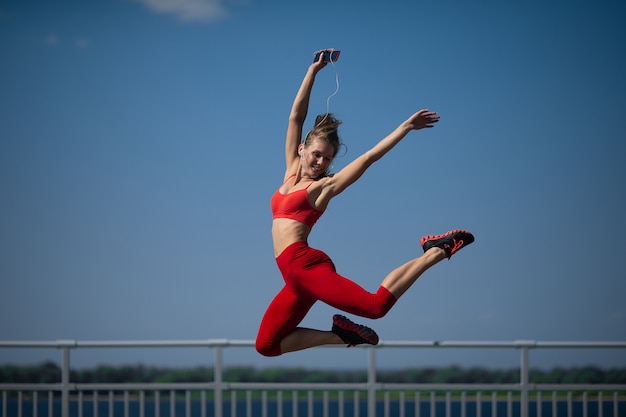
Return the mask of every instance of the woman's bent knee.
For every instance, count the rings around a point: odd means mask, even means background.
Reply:
[[[269,357],[273,357],[278,356],[282,354],[280,347],[280,344],[264,343],[257,338],[255,345],[257,352],[264,356]]]

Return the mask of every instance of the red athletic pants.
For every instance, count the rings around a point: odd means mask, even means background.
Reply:
[[[256,341],[256,350],[264,356],[277,356],[281,354],[280,341],[296,328],[316,301],[320,301],[345,312],[372,319],[383,317],[396,302],[396,298],[385,288],[381,286],[376,293],[370,293],[354,282],[338,274],[331,259],[323,252],[309,247],[305,242],[296,242],[285,249],[276,260],[286,284],[270,304],[262,320]]]

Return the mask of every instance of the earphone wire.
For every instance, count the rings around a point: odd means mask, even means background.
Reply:
[[[331,98],[335,96],[338,93],[339,89],[339,82],[338,71],[333,60],[331,59],[330,61],[335,71],[335,75],[336,87],[335,91],[327,98],[327,108],[326,114],[327,116],[330,112],[330,102]]]
[[[317,123],[314,126],[309,132],[324,122],[330,113],[330,100],[338,93],[339,89],[339,82],[338,71],[334,61],[332,59],[332,52],[334,52],[334,48],[330,48],[331,58],[329,60],[335,71],[335,75],[336,87],[335,91],[329,95],[326,101],[326,112],[323,118]],[[307,133],[302,140],[302,145],[306,141]],[[319,59],[323,59],[323,53],[321,58]]]

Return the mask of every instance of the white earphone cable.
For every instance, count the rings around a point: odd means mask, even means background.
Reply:
[[[337,67],[332,59],[329,59],[329,61],[333,67],[335,71],[335,76],[336,88],[334,92],[327,97],[326,104],[326,112],[323,118],[317,123],[314,126],[309,132],[315,128],[323,123],[327,118],[330,113],[330,102],[331,98],[337,94],[339,90],[339,80]],[[304,135],[301,141],[302,144],[304,144],[308,136],[308,132],[307,135]],[[331,53],[335,50],[330,48]],[[320,58],[323,59],[323,57]]]
[[[330,102],[331,98],[335,96],[338,93],[339,89],[339,80],[337,67],[332,59],[329,60],[335,71],[335,76],[336,88],[334,92],[328,96],[327,100],[326,101],[326,112],[323,119],[314,126],[314,128],[322,124],[326,119],[330,113]],[[334,50],[334,49],[331,49],[331,55]]]

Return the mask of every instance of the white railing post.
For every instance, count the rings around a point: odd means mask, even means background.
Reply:
[[[373,347],[368,347],[368,376],[367,380],[368,392],[368,408],[367,413],[368,417],[376,417],[376,349]]]
[[[222,395],[223,387],[222,358],[222,346],[218,345],[214,347],[214,381],[216,385],[214,391],[214,405],[215,417],[223,417],[223,406]]]
[[[529,349],[535,342],[523,341],[516,342],[520,345],[520,395],[520,417],[529,417]]]
[[[61,384],[61,393],[62,397],[61,401],[62,409],[62,417],[69,417],[69,402],[70,380],[70,347],[75,346],[76,343],[72,341],[57,341],[57,343],[62,352]]]

